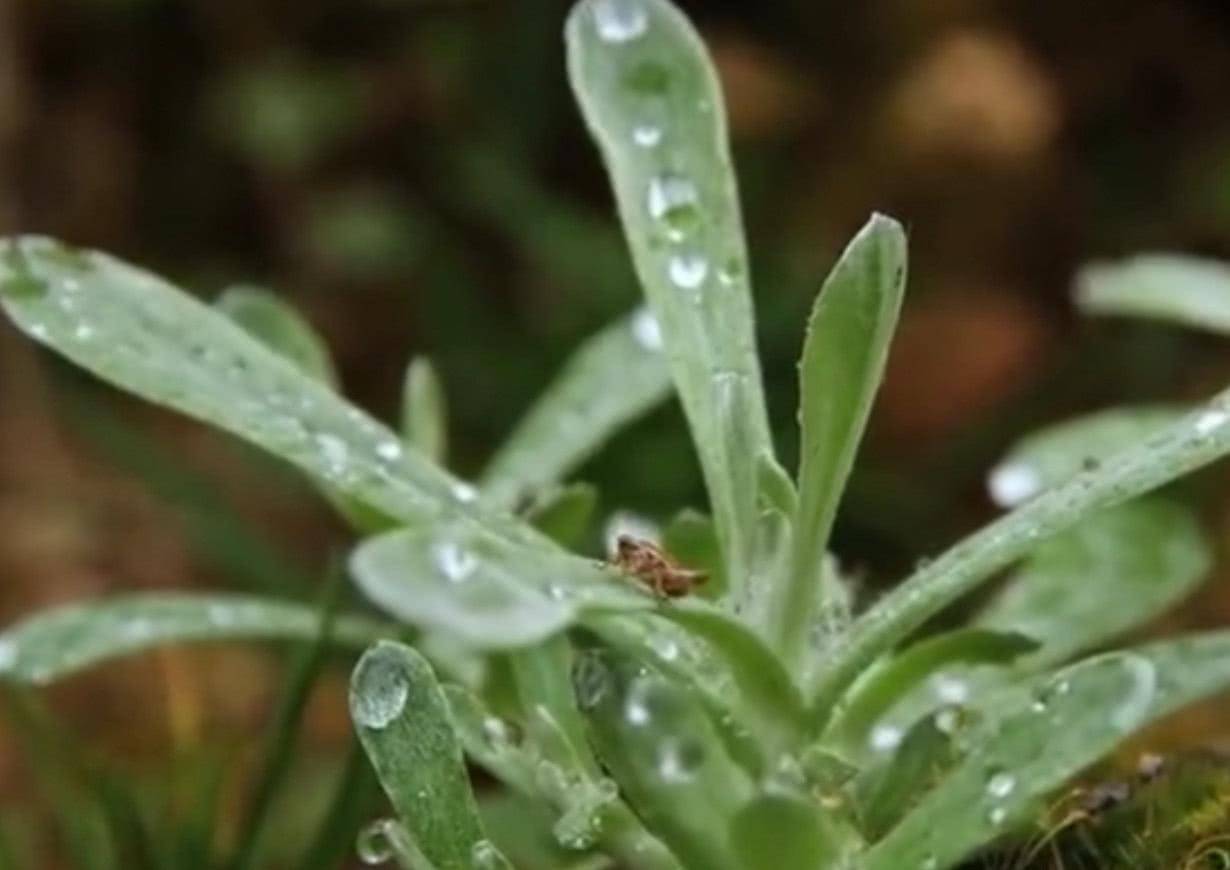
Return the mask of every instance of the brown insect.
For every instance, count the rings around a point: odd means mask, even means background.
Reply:
[[[628,535],[621,535],[617,538],[615,551],[610,564],[643,584],[657,597],[663,599],[684,597],[708,579],[707,573],[684,568],[653,542]]]

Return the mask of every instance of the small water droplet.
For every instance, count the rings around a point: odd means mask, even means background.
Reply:
[[[390,819],[381,819],[373,822],[362,829],[358,835],[356,842],[356,850],[361,861],[369,865],[376,865],[386,863],[394,857],[394,850],[391,833],[394,828],[398,827],[398,823]]]
[[[488,743],[497,748],[503,747],[511,743],[511,730],[505,721],[495,716],[487,716],[482,723],[482,732]]]
[[[345,442],[335,435],[324,433],[315,435],[315,440],[324,461],[330,473],[337,474],[343,471],[349,458],[349,451]]]
[[[395,646],[381,643],[371,648],[360,660],[351,681],[350,704],[352,718],[361,726],[378,730],[385,728],[401,714],[409,694],[409,683]]]
[[[650,217],[667,225],[667,234],[673,239],[680,240],[699,219],[699,194],[694,182],[683,176],[669,173],[654,176],[649,182],[647,196],[647,206]]]
[[[94,328],[88,324],[84,323],[79,323],[74,330],[74,337],[80,341],[88,341],[94,336],[95,332]]]
[[[605,699],[612,688],[612,676],[608,667],[598,654],[591,653],[581,655],[576,661],[572,670],[572,680],[578,703],[583,710],[593,710]]]
[[[988,488],[992,501],[1001,508],[1010,508],[1018,506],[1033,497],[1042,489],[1043,483],[1036,469],[1031,465],[1020,462],[1009,462],[996,467],[991,473],[988,479]]]
[[[637,681],[631,687],[625,700],[624,709],[624,716],[628,723],[634,726],[639,727],[649,724],[652,718],[652,713],[648,697],[648,685],[643,681]]]
[[[596,0],[593,6],[593,12],[597,33],[603,41],[616,44],[632,41],[644,34],[647,29],[649,20],[647,11],[639,0]]]
[[[890,752],[899,746],[904,736],[903,730],[895,725],[885,724],[879,724],[872,729],[869,739],[869,745],[875,752]]]
[[[400,442],[394,439],[388,439],[377,445],[376,450],[377,455],[382,459],[389,462],[394,462],[400,459],[403,453],[403,448]]]
[[[485,838],[474,843],[471,852],[471,863],[473,870],[512,870],[512,866],[509,862],[493,843]]]
[[[951,675],[940,673],[933,677],[932,683],[935,696],[941,701],[948,704],[963,704],[969,699],[970,689],[967,682]]]
[[[478,489],[469,483],[459,481],[452,486],[452,494],[457,501],[464,503],[470,503],[475,501],[478,497]]]
[[[1208,436],[1225,425],[1230,419],[1230,413],[1220,408],[1209,408],[1200,414],[1196,419],[1193,425],[1195,433],[1201,437]]]
[[[641,308],[634,316],[632,320],[632,332],[637,343],[646,350],[657,351],[663,349],[663,339],[659,322],[649,309]]]
[[[939,731],[950,736],[956,733],[960,728],[962,717],[962,713],[961,708],[953,706],[943,708],[936,712],[934,719],[934,724]]]
[[[1017,783],[1016,777],[1008,772],[1000,770],[992,772],[987,781],[986,791],[989,796],[996,799],[1003,799],[1012,793]]]
[[[1001,806],[997,806],[992,808],[988,814],[988,818],[991,824],[998,826],[1003,824],[1007,816],[1007,809]]]
[[[635,126],[632,132],[632,137],[635,144],[643,148],[652,148],[657,146],[661,141],[663,136],[663,132],[661,128],[655,125],[649,124],[643,124]]]
[[[568,594],[567,589],[561,585],[556,583],[550,583],[547,588],[548,595],[552,600],[561,601],[567,598]]]
[[[704,758],[703,746],[699,742],[671,738],[663,741],[657,748],[655,763],[655,770],[662,781],[668,783],[677,783],[686,782],[694,778]]]
[[[446,579],[452,582],[460,582],[469,578],[478,566],[478,558],[454,542],[446,541],[434,546],[433,557],[436,568]]]
[[[695,253],[679,254],[671,256],[668,262],[668,276],[673,284],[682,289],[696,289],[704,283],[709,273],[709,261],[705,256]]]

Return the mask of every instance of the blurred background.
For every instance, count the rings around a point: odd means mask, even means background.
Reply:
[[[429,354],[442,372],[451,408],[453,467],[472,475],[578,341],[635,304],[638,296],[602,169],[571,100],[563,70],[560,0],[0,0],[0,234],[40,231],[156,269],[207,299],[235,282],[263,284],[286,296],[329,340],[349,397],[391,421],[409,355]],[[876,0],[865,2],[682,0],[711,45],[725,87],[750,241],[770,406],[782,452],[792,463],[796,360],[806,311],[837,252],[873,209],[896,215],[911,231],[911,287],[889,373],[837,533],[837,551],[872,590],[992,515],[983,475],[1013,437],[1043,423],[1116,402],[1202,396],[1230,381],[1230,349],[1223,341],[1143,323],[1082,321],[1068,303],[1073,269],[1087,260],[1160,248],[1230,258],[1230,7],[1222,0],[1105,0],[1045,4],[1007,0]],[[312,600],[350,537],[308,485],[280,465],[204,428],[122,397],[45,354],[0,321],[0,626],[48,605],[124,590],[198,587],[266,592]],[[61,867],[73,851],[53,817],[83,779],[122,784],[222,848],[242,836],[253,763],[285,682],[285,649],[171,649],[102,669],[10,706],[0,725],[0,836],[14,866]],[[659,519],[704,498],[681,415],[673,404],[634,425],[577,476],[600,485],[604,510],[631,509]],[[315,825],[349,750],[343,667],[327,669],[312,694],[290,789],[271,815],[299,848]],[[1217,470],[1199,479],[1219,549],[1230,521],[1230,481]],[[1212,589],[1170,626],[1230,623],[1230,595]],[[196,818],[202,788],[218,796],[216,816]]]

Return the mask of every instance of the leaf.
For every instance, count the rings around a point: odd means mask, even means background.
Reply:
[[[258,340],[294,364],[298,369],[335,389],[339,383],[328,347],[305,318],[289,304],[274,294],[262,288],[238,284],[224,291],[215,302],[215,307]]]
[[[21,682],[47,684],[108,660],[166,644],[243,639],[281,639],[312,640],[319,631],[319,619],[311,606],[250,596],[221,594],[140,593],[115,596],[99,602],[70,604],[46,610],[13,625],[0,634],[0,675]],[[359,617],[340,616],[331,630],[331,639],[340,646],[360,648],[380,638],[401,633],[400,627]]]
[[[936,635],[913,644],[878,667],[871,669],[851,690],[833,726],[835,739],[848,748],[859,749],[865,746],[872,728],[897,702],[903,700],[921,683],[947,666],[955,664],[1004,664],[1035,650],[1040,644],[1024,633],[967,628]]]
[[[460,747],[454,735],[445,698],[428,663],[410,647],[384,640],[370,648],[358,662],[351,680],[350,711],[362,743],[384,789],[419,851],[440,870],[472,870],[474,852],[486,842]]]
[[[1143,317],[1169,321],[1196,328],[1224,334],[1230,333],[1230,266],[1218,261],[1169,253],[1149,253],[1110,263],[1092,263],[1081,269],[1076,280],[1076,302],[1086,313]]]
[[[443,466],[447,456],[447,406],[443,386],[434,367],[426,357],[415,357],[407,368],[403,384],[401,422],[401,431],[406,442],[437,464]]]
[[[957,760],[950,736],[937,727],[933,717],[925,717],[914,724],[891,757],[880,765],[869,769],[854,782],[860,828],[869,841],[878,840],[893,827]]]
[[[584,483],[575,483],[553,488],[540,496],[526,514],[527,521],[545,535],[565,547],[576,548],[581,544],[592,524],[598,500],[598,493],[594,486]]]
[[[152,274],[101,253],[78,250],[39,236],[0,241],[0,303],[23,331],[109,383],[240,436],[293,463],[313,477],[376,512],[408,524],[446,517],[493,529],[510,538],[543,544],[541,537],[512,519],[484,513],[474,502],[474,489],[446,474],[384,426],[336,397],[325,385],[308,376],[225,317]]]
[[[988,489],[993,501],[1003,508],[1016,507],[1045,490],[1066,481],[1085,469],[1097,465],[1106,457],[1140,444],[1183,417],[1190,409],[1173,406],[1129,406],[1100,411],[1046,427],[1023,438],[1012,447],[988,476]]]
[[[1133,501],[1085,520],[1073,530],[1051,540],[1034,551],[1004,589],[978,617],[978,623],[993,630],[1019,632],[1041,642],[1044,648],[1028,659],[1032,667],[1062,662],[1081,652],[1093,649],[1156,617],[1187,596],[1209,572],[1213,557],[1194,513],[1185,506],[1155,497]]]
[[[583,343],[539,400],[528,411],[490,463],[481,480],[485,497],[492,503],[509,507],[525,496],[558,481],[599,448],[615,432],[665,399],[670,389],[669,373],[662,352],[662,337],[653,315],[643,309],[618,321]]]
[[[853,623],[843,645],[818,677],[812,701],[814,725],[820,728],[844,690],[872,661],[902,640],[945,607],[977,587],[983,581],[1048,540],[1098,512],[1156,488],[1230,452],[1230,389],[1152,437],[1120,452],[1042,494],[968,538],[923,567]]]
[[[789,794],[767,793],[752,799],[736,813],[732,821],[730,834],[733,851],[745,868],[775,868],[779,870],[812,870],[830,866],[834,849],[828,840],[818,804]]]
[[[685,509],[673,517],[663,530],[662,537],[663,548],[682,565],[695,570],[703,571],[707,576],[706,582],[698,588],[697,594],[706,599],[722,598],[728,585],[721,559],[720,547],[712,520],[708,516],[693,510]]]
[[[718,80],[701,40],[685,17],[666,0],[583,0],[574,7],[566,26],[569,74],[575,96],[607,166],[636,270],[660,329],[674,381],[696,444],[734,594],[742,599],[750,573],[756,517],[757,463],[762,453],[772,453],[755,340],[746,251]]]
[[[769,632],[791,660],[800,657],[818,605],[823,605],[825,591],[821,588],[826,547],[836,513],[883,374],[904,291],[907,252],[904,229],[893,219],[875,214],[850,243],[825,282],[810,317],[800,363],[800,459],[798,477],[799,504],[794,525],[793,549],[789,579],[772,591],[776,603]]]

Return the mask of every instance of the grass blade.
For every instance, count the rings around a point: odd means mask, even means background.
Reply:
[[[746,251],[718,81],[703,44],[686,18],[666,0],[583,0],[573,9],[566,27],[569,73],[575,96],[606,163],[638,276],[660,327],[670,366],[698,451],[731,581],[740,595],[750,573],[756,515],[756,464],[762,453],[772,453],[755,340]]]
[[[19,682],[46,684],[102,662],[166,644],[244,639],[312,639],[318,633],[318,618],[311,606],[242,595],[212,594],[140,593],[115,596],[101,602],[72,604],[50,609],[8,627],[0,636],[0,675]],[[331,637],[340,646],[361,648],[380,638],[395,636],[405,631],[401,627],[357,616],[340,616]]]
[[[1108,458],[1098,467],[1085,470],[1063,484],[1048,491],[971,536],[919,570],[854,623],[845,646],[820,674],[813,698],[813,724],[821,728],[840,695],[867,666],[948,605],[968,593],[995,572],[1015,562],[1044,541],[1068,529],[1098,511],[1119,504],[1211,462],[1230,452],[1230,389],[1153,437]]]
[[[1076,302],[1087,313],[1135,316],[1168,321],[1221,334],[1230,334],[1230,265],[1218,261],[1167,253],[1149,253],[1110,263],[1093,263],[1084,267],[1077,276]]]
[[[810,317],[799,366],[801,443],[798,479],[798,506],[794,526],[791,568],[787,581],[772,591],[776,606],[771,609],[770,636],[776,639],[789,661],[799,658],[818,606],[823,606],[824,557],[833,522],[882,377],[905,286],[906,236],[897,221],[875,214],[844,251],[820,292]]]
[[[517,425],[508,440],[494,456],[482,478],[484,498],[498,505],[512,506],[522,498],[556,482],[590,456],[612,433],[666,399],[670,389],[669,371],[662,352],[662,336],[654,316],[644,309],[611,325],[580,346],[551,385]]]
[[[416,357],[408,365],[403,384],[401,420],[401,431],[406,442],[436,463],[443,466],[446,462],[448,430],[447,407],[443,386],[434,367],[426,357]]]

